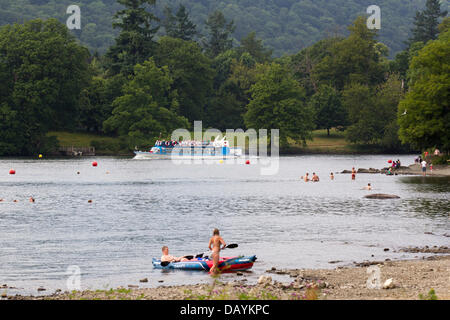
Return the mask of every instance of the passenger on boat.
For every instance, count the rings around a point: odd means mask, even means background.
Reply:
[[[183,257],[177,257],[169,255],[169,249],[166,245],[162,247],[162,251],[163,255],[161,257],[161,262],[177,262],[184,261],[188,261],[190,260]]]
[[[212,252],[213,265],[210,270],[211,273],[217,273],[219,272],[218,267],[220,254],[220,250],[225,248],[226,244],[222,237],[220,236],[220,232],[216,227],[213,231],[213,236],[210,238],[208,246],[209,248]],[[221,249],[221,245],[222,243],[222,247]]]

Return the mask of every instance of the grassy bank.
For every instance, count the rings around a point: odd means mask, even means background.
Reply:
[[[313,131],[311,140],[307,140],[307,145],[305,146],[300,142],[290,141],[290,145],[280,150],[281,154],[344,154],[367,153],[383,153],[382,148],[371,146],[364,146],[352,144],[345,139],[345,132],[339,131],[335,129],[330,129],[330,135],[327,134],[327,130],[317,130]],[[61,131],[48,133],[49,136],[56,136],[59,142],[60,146],[69,146],[80,147],[95,146],[97,155],[131,155],[132,153],[129,149],[124,141],[117,137],[111,137],[87,133],[80,133],[62,132]],[[237,145],[243,147],[237,140],[236,141]],[[241,136],[239,133],[237,136]]]
[[[120,139],[116,137],[111,137],[87,133],[67,132],[57,131],[47,133],[48,136],[56,136],[59,142],[60,147],[61,146],[88,147],[96,147],[96,155],[128,155],[133,154],[128,149],[125,143]]]

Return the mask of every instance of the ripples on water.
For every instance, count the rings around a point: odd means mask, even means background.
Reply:
[[[450,186],[448,178],[387,176],[383,175],[359,174],[354,182],[349,176],[337,174],[334,181],[330,181],[329,173],[357,167],[384,167],[387,159],[400,158],[404,164],[412,162],[413,156],[303,156],[280,158],[280,172],[273,176],[260,176],[259,165],[175,165],[168,161],[135,161],[128,159],[98,158],[99,168],[92,167],[89,159],[36,161],[32,160],[0,160],[0,198],[7,200],[0,203],[0,282],[22,288],[21,293],[35,293],[40,284],[50,289],[65,288],[66,270],[70,264],[81,267],[83,288],[101,289],[110,286],[136,284],[139,278],[149,277],[148,286],[158,285],[158,279],[164,279],[164,284],[177,284],[209,281],[207,274],[181,271],[164,273],[151,268],[151,257],[160,256],[161,245],[168,245],[174,255],[193,254],[205,251],[212,228],[219,227],[227,243],[238,243],[240,247],[223,254],[257,254],[258,260],[249,280],[272,266],[293,268],[336,267],[327,261],[340,260],[346,263],[368,259],[405,258],[413,255],[382,251],[386,246],[392,249],[412,245],[448,245],[448,238],[442,236],[449,228]],[[361,189],[369,182],[375,187],[372,192],[398,194],[402,199],[390,200],[371,200],[362,198],[369,192]],[[320,174],[321,183],[305,183],[298,178],[307,172]],[[12,166],[17,171],[15,176],[6,175]],[[29,196],[36,198],[36,203],[28,203]]]

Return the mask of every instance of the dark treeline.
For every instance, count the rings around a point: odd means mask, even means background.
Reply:
[[[366,14],[367,7],[374,4],[381,8],[382,27],[379,33],[379,40],[388,46],[391,58],[397,53],[405,48],[404,40],[410,36],[411,25],[416,11],[424,7],[426,0],[362,0],[197,0],[159,0],[151,10],[157,17],[163,19],[166,15],[166,6],[176,9],[182,3],[190,13],[191,19],[197,26],[197,40],[209,34],[205,22],[212,11],[220,10],[228,20],[234,19],[236,29],[232,36],[234,43],[239,44],[241,39],[254,30],[265,46],[273,50],[274,56],[279,57],[285,54],[293,54],[328,36],[338,34],[344,36],[348,35],[346,28],[357,16]],[[46,19],[55,18],[64,23],[68,15],[64,15],[69,5],[80,5],[82,17],[81,22],[82,28],[72,33],[92,52],[104,54],[113,43],[119,31],[112,28],[112,16],[124,7],[115,0],[0,0],[0,25],[24,22],[36,18]],[[450,7],[450,1],[441,1],[444,11]],[[157,35],[163,35],[166,30],[162,29]]]
[[[351,143],[375,146],[388,151],[438,147],[443,151],[450,150],[449,105],[449,20],[436,0],[427,0],[426,7],[416,14],[407,48],[390,61],[388,46],[378,41],[377,31],[367,29],[365,17],[358,17],[348,28],[348,36],[330,36],[295,54],[273,59],[273,54],[253,32],[248,33],[236,45],[232,38],[236,28],[234,21],[226,19],[222,11],[212,11],[203,22],[208,33],[198,38],[198,28],[185,6],[165,7],[163,19],[154,13],[155,0],[116,0],[121,7],[114,16],[114,28],[118,32],[114,42],[103,55],[91,54],[62,23],[54,19],[28,21],[22,24],[7,25],[0,28],[0,155],[28,155],[54,150],[57,146],[56,138],[47,136],[49,131],[79,131],[120,137],[121,148],[148,147],[158,138],[167,138],[175,128],[191,128],[193,120],[203,120],[203,126],[221,129],[249,128],[280,129],[282,145],[307,141],[313,130],[339,128]]]

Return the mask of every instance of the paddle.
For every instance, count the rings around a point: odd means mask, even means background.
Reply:
[[[238,246],[238,244],[229,244],[223,249],[230,249],[237,248]],[[161,261],[161,266],[164,267],[170,264],[170,262],[168,261],[163,261],[162,263]],[[201,258],[206,253],[202,253],[197,255],[196,254],[195,258]],[[193,259],[193,256],[191,255],[186,256],[182,257],[185,258],[189,260]]]
[[[238,246],[238,244],[231,244],[227,245],[224,249],[230,249],[237,248]],[[202,253],[197,255],[196,254],[195,258],[202,258],[205,253]]]

